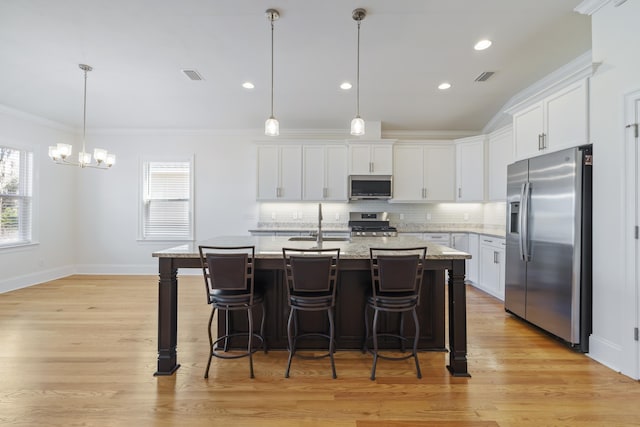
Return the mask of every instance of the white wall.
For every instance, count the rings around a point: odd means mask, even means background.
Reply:
[[[593,318],[594,330],[590,342],[590,356],[614,369],[633,377],[637,365],[635,350],[637,343],[633,341],[633,328],[638,326],[635,321],[636,284],[625,283],[624,249],[626,236],[631,230],[625,231],[625,175],[624,164],[625,149],[624,94],[640,89],[640,56],[637,51],[640,38],[640,1],[627,1],[618,8],[611,1],[592,16],[593,62],[602,62],[591,80],[590,105],[590,135],[594,145],[594,223],[593,278],[594,282],[593,303]]]
[[[182,242],[138,242],[138,219],[141,159],[173,159],[177,156],[193,156],[195,177],[195,234],[196,240],[218,235],[245,235],[257,222],[257,206],[255,200],[256,161],[254,144],[250,134],[223,134],[218,132],[196,131],[153,131],[108,131],[91,133],[89,139],[92,147],[99,146],[117,154],[117,164],[109,171],[87,170],[78,179],[77,266],[79,273],[137,274],[155,274],[157,270],[157,259],[151,257],[152,252],[180,244]]]
[[[75,262],[75,216],[76,185],[75,176],[78,171],[74,168],[52,164],[48,158],[48,146],[60,142],[72,142],[75,136],[71,131],[59,125],[0,106],[0,144],[32,150],[34,154],[34,200],[37,201],[33,215],[34,238],[39,243],[23,247],[0,249],[0,293],[72,274]]]

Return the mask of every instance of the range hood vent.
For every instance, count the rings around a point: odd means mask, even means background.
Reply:
[[[477,82],[483,82],[487,80],[492,77],[495,73],[496,72],[488,71],[480,74],[475,80]]]
[[[183,69],[181,70],[190,80],[199,81],[204,80],[202,76],[196,70],[192,69]]]

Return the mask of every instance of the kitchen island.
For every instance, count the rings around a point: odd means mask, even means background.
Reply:
[[[369,266],[369,247],[394,248],[428,246],[427,258],[419,306],[420,331],[419,350],[446,351],[445,334],[445,324],[448,317],[449,337],[448,343],[449,359],[448,369],[453,376],[468,376],[466,349],[466,301],[464,280],[466,259],[470,258],[469,254],[439,245],[428,243],[418,238],[408,237],[355,237],[350,240],[327,240],[323,242],[323,248],[341,248],[336,309],[336,344],[338,349],[361,349],[364,330],[363,316],[367,292],[371,286]],[[239,246],[250,245],[256,246],[255,276],[256,286],[260,286],[265,292],[267,319],[265,334],[269,349],[286,349],[286,322],[288,310],[283,272],[282,247],[306,249],[317,246],[315,241],[291,241],[286,237],[260,236],[224,236],[182,245],[153,253],[159,260],[158,339],[158,355],[156,375],[171,375],[178,369],[177,350],[178,270],[182,268],[201,268],[198,250],[199,245]],[[323,319],[317,318],[301,324],[301,328],[322,325]],[[395,321],[390,320],[381,328],[392,330]],[[445,292],[445,270],[449,271],[448,292]],[[224,328],[224,318],[219,318],[218,333]],[[448,297],[445,305],[445,293]]]

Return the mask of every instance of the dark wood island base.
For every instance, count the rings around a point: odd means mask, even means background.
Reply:
[[[423,351],[447,351],[445,340],[445,322],[448,317],[449,335],[449,363],[446,367],[453,376],[468,377],[466,347],[466,301],[464,280],[465,260],[470,255],[445,247],[426,243],[414,238],[405,237],[384,239],[355,239],[351,242],[326,242],[325,247],[341,247],[341,254],[335,318],[336,345],[339,350],[360,350],[363,344],[365,297],[371,286],[368,256],[368,247],[384,245],[390,247],[428,245],[426,266],[418,309],[420,328],[419,349]],[[158,327],[158,355],[156,376],[173,374],[180,366],[177,361],[177,334],[178,268],[201,268],[198,256],[198,244],[254,244],[256,248],[256,285],[264,288],[267,314],[265,333],[269,349],[287,349],[286,323],[288,314],[281,253],[277,250],[283,246],[296,247],[299,242],[290,242],[285,238],[259,237],[247,237],[219,238],[177,247],[154,253],[159,260]],[[300,319],[300,330],[324,328],[327,321],[324,317],[311,315]],[[399,317],[388,317],[381,325],[382,330],[398,329]],[[326,347],[326,342],[310,340],[299,344],[309,349]],[[406,333],[412,335],[413,322],[405,322]],[[449,271],[448,292],[445,293],[445,269]],[[219,335],[224,329],[224,318],[220,317],[218,326]],[[381,347],[397,346],[396,342],[381,342]],[[245,322],[230,320],[239,326]],[[449,297],[445,305],[445,294]]]

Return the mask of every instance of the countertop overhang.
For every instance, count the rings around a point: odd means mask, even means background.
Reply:
[[[282,258],[282,248],[306,249],[317,248],[316,241],[290,241],[289,237],[273,236],[219,236],[204,240],[191,242],[155,252],[152,257],[165,258],[190,258],[199,257],[198,247],[202,245],[219,246],[255,246],[256,258]],[[427,260],[442,260],[471,259],[471,254],[448,247],[428,242],[413,236],[399,236],[397,237],[354,237],[349,241],[327,241],[323,242],[322,248],[340,248],[340,258],[347,259],[369,259],[369,251],[371,247],[392,249],[427,246]]]

